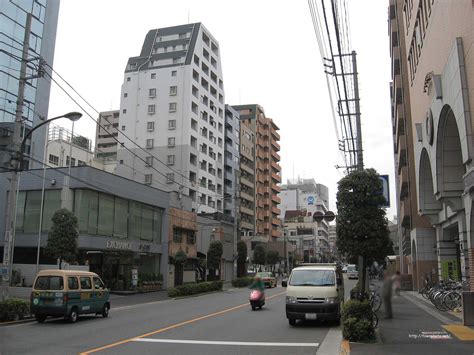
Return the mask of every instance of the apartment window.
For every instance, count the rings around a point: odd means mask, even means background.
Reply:
[[[151,98],[155,98],[156,96],[156,88],[152,88],[150,89],[149,90],[149,97]]]
[[[126,114],[127,112],[126,108],[125,110],[124,108],[122,111],[123,114]]]
[[[168,155],[167,158],[167,164],[170,165],[174,165],[175,161],[175,155]]]
[[[151,79],[156,79],[156,73],[151,73]]]
[[[126,130],[126,126],[124,125],[123,124],[121,128],[123,132],[124,131]]]
[[[49,163],[56,165],[59,165],[59,157],[51,154],[49,156]]]
[[[128,97],[128,93],[124,93],[124,98],[127,98]]]
[[[87,165],[86,162],[79,160],[78,159],[78,164],[79,168],[81,166],[86,166]]]
[[[152,174],[145,174],[145,184],[151,184],[152,182]]]
[[[173,64],[177,64],[180,63],[180,58],[173,58]]]
[[[127,82],[130,82],[131,80],[131,78],[129,77],[127,77]]]
[[[75,166],[76,162],[76,160],[77,159],[73,158],[71,160],[71,166]],[[66,159],[66,166],[69,166],[69,156],[67,156]]]
[[[196,131],[197,131],[198,123],[196,120],[192,119],[191,120],[191,128]]]
[[[190,156],[190,164],[196,166],[197,164],[197,156],[191,153]]]
[[[174,147],[175,145],[175,137],[169,137],[168,140],[168,147]]]
[[[166,174],[167,178],[167,183],[169,184],[173,183],[174,179],[174,173],[168,173]]]
[[[155,106],[153,103],[152,105],[148,105],[148,114],[154,114],[155,112]]]
[[[174,77],[178,76],[177,75],[177,71],[175,70],[174,70],[171,72],[171,76]]]
[[[154,144],[154,140],[152,139],[147,139],[146,142],[146,148],[150,149],[153,148]]]
[[[152,132],[150,131],[154,131],[154,126],[155,122],[147,122],[147,131]]]
[[[119,164],[122,165],[123,165],[123,160],[119,160]]]
[[[153,157],[151,156],[147,156],[146,158],[145,156],[146,166],[149,167],[153,166]]]
[[[170,96],[173,96],[177,95],[177,86],[170,86]]]
[[[171,102],[173,103],[169,103],[169,112],[176,112],[177,107],[177,103],[175,102]]]
[[[196,138],[192,136],[191,135],[190,142],[190,143],[192,147],[197,148],[197,138]]]
[[[170,130],[174,130],[176,127],[176,120],[169,120],[168,123],[168,127]]]

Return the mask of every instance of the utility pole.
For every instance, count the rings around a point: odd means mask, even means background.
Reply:
[[[362,134],[360,114],[360,103],[358,83],[357,62],[356,56],[356,52],[352,51],[353,78],[354,84],[354,90],[355,112],[356,121],[357,143],[357,170],[362,171],[364,168],[363,159],[362,138]],[[364,257],[360,255],[358,257],[359,271],[362,276],[360,284],[360,288],[364,296],[364,294],[366,289],[367,279]]]
[[[20,70],[18,94],[16,106],[16,112],[12,142],[12,155],[10,165],[11,172],[8,195],[5,224],[4,245],[3,266],[2,275],[3,273],[2,286],[2,300],[8,299],[9,294],[8,287],[10,280],[10,259],[12,250],[14,223],[14,216],[16,212],[16,192],[19,174],[18,172],[21,162],[20,160],[22,151],[20,153],[21,143],[21,137],[22,119],[26,79],[26,75],[32,15],[28,13],[26,19],[21,65]]]
[[[233,250],[234,274],[234,278],[238,278],[238,266],[237,259],[238,261],[237,246],[238,233],[239,215],[239,170],[235,169],[235,181],[234,188],[235,188],[234,195],[234,231]]]

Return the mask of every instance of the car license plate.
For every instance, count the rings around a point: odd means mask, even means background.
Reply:
[[[305,319],[308,320],[316,320],[317,318],[317,314],[315,313],[306,313],[305,315]]]

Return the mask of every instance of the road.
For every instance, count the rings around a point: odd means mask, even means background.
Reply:
[[[304,323],[293,327],[289,326],[285,314],[285,288],[279,287],[267,290],[267,302],[262,311],[252,311],[248,303],[248,289],[234,289],[212,294],[174,300],[170,299],[154,302],[112,308],[109,319],[84,316],[75,324],[70,324],[62,320],[48,320],[44,324],[28,323],[0,327],[0,344],[1,354],[76,354],[80,353],[101,354],[154,354],[158,353],[175,354],[269,354],[314,354],[324,340],[329,330],[338,327],[330,323]],[[354,281],[348,281],[345,286],[347,294]]]

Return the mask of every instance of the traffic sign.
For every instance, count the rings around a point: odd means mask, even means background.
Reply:
[[[389,175],[380,175],[379,178],[381,180],[382,184],[382,194],[385,198],[385,203],[381,206],[384,207],[390,207],[390,198],[389,179]]]

